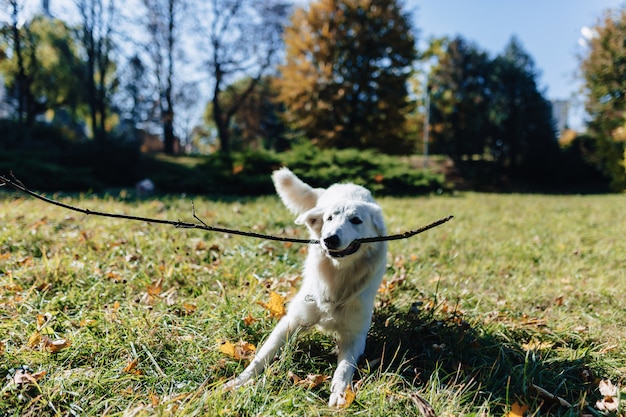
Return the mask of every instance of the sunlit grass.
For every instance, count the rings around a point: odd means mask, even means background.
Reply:
[[[233,392],[222,392],[221,383],[243,369],[245,363],[226,356],[217,349],[221,340],[246,341],[258,346],[276,323],[257,302],[266,300],[269,290],[291,295],[305,255],[302,246],[142,223],[85,216],[22,197],[5,195],[0,207],[0,377],[24,363],[35,372],[47,372],[35,383],[19,387],[6,383],[0,395],[0,410],[9,415],[293,415],[328,415],[329,381],[311,389],[294,384],[288,373],[332,375],[334,360],[332,339],[314,332],[304,334],[252,385]],[[364,361],[356,376],[357,398],[345,414],[380,416],[420,415],[409,396],[416,391],[441,415],[503,415],[514,402],[555,414],[577,413],[585,402],[592,408],[598,396],[597,381],[600,377],[622,383],[626,372],[626,245],[625,196],[561,196],[466,194],[450,196],[381,199],[390,234],[412,229],[452,213],[453,221],[410,239],[390,243],[388,286],[380,295]],[[194,201],[198,216],[208,224],[301,237],[307,236],[275,197],[234,201],[212,201],[197,197]],[[192,221],[190,198],[169,197],[139,202],[81,197],[63,200],[90,209],[188,221]],[[72,343],[54,354],[29,340],[36,333]],[[573,404],[571,410],[538,395],[533,383]],[[244,323],[248,315],[257,321]]]

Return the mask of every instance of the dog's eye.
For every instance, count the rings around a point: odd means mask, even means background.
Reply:
[[[358,217],[351,217],[349,221],[353,224],[357,225],[362,223],[362,220]]]
[[[332,221],[333,220],[333,216],[331,214],[329,217],[328,215],[327,221]]]

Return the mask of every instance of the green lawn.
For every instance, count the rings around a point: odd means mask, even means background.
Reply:
[[[30,383],[14,384],[15,377],[2,381],[0,416],[64,415],[173,415],[310,416],[321,415],[420,416],[411,396],[414,392],[429,401],[439,416],[501,415],[528,406],[527,415],[601,415],[595,404],[601,397],[597,384],[604,378],[621,385],[626,377],[626,195],[552,196],[463,193],[453,196],[381,199],[390,234],[412,229],[450,214],[456,216],[450,222],[407,240],[391,242],[386,283],[380,292],[363,365],[355,377],[356,398],[347,410],[337,412],[327,407],[330,381],[313,384],[294,383],[296,377],[333,375],[333,339],[315,332],[302,334],[254,384],[233,392],[223,392],[220,385],[245,367],[246,359],[236,359],[224,353],[223,342],[261,344],[276,322],[259,302],[267,302],[271,290],[288,297],[294,290],[305,254],[304,246],[136,222],[85,216],[18,195],[0,195],[0,375],[12,375],[10,370],[26,364],[32,371]],[[307,237],[276,197],[220,202],[195,197],[196,214],[208,224],[267,233]],[[190,198],[171,197],[140,202],[82,197],[62,200],[89,209],[192,222]],[[554,399],[537,387],[561,398]]]

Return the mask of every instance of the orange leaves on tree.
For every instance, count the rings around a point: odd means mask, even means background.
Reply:
[[[251,359],[254,355],[256,351],[256,347],[252,344],[244,341],[240,341],[235,344],[231,342],[224,340],[218,340],[218,348],[220,352],[237,360],[247,359]]]
[[[268,310],[270,314],[270,317],[281,318],[286,314],[285,299],[284,297],[273,291],[270,294],[270,300],[266,303],[258,301],[257,303]]]

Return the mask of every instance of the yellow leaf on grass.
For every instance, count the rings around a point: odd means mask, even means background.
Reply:
[[[40,343],[42,339],[42,335],[38,332],[34,332],[29,338],[27,344],[28,347],[33,348],[37,347]]]
[[[270,294],[270,299],[268,303],[261,302],[257,302],[257,304],[261,305],[269,311],[271,317],[280,318],[285,315],[286,311],[285,302],[285,298],[273,291]]]
[[[511,410],[507,413],[506,417],[523,417],[525,412],[529,410],[529,406],[524,404],[519,404],[518,402],[514,402],[511,406]]]
[[[5,343],[1,341],[0,342],[0,355],[3,355],[5,351]]]
[[[138,361],[137,359],[133,359],[128,361],[127,365],[124,367],[123,372],[134,375],[141,375],[142,371],[138,369],[137,370]]]
[[[249,326],[255,322],[259,320],[255,318],[250,314],[252,313],[249,313],[248,316],[243,319],[244,324],[248,326]]]
[[[256,347],[252,344],[247,342],[241,341],[236,344],[225,340],[218,340],[219,350],[220,352],[237,360],[245,359],[249,359],[255,355]]]
[[[163,278],[161,278],[147,286],[147,293],[152,296],[157,296],[162,293]]]
[[[542,342],[534,339],[529,342],[522,345],[522,348],[526,351],[538,351],[542,350],[549,349],[555,344],[553,343],[545,341]]]
[[[351,405],[354,400],[356,396],[356,394],[352,389],[352,388],[348,386],[345,391],[345,403],[340,406],[340,408],[347,408]]]

